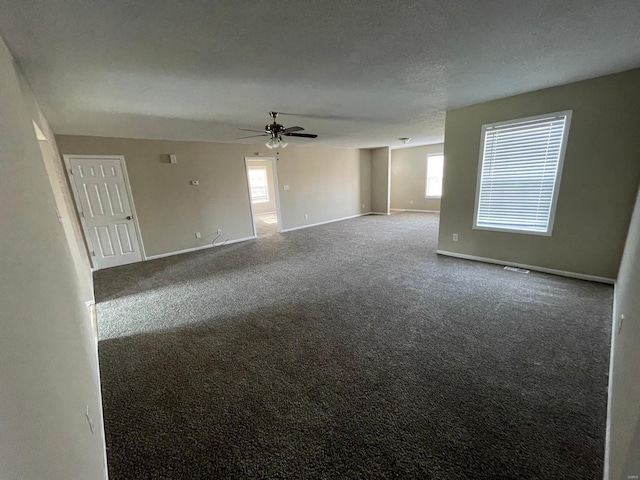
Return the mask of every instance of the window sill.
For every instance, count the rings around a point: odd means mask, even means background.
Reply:
[[[520,234],[527,235],[542,236],[551,237],[552,233],[550,230],[546,232],[534,231],[515,229],[495,227],[491,227],[479,226],[474,225],[472,230],[479,230],[499,232]]]

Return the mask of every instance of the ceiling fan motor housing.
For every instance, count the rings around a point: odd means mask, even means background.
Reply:
[[[283,124],[274,123],[273,124],[269,124],[265,126],[265,131],[272,134],[272,135],[276,135],[284,130]]]
[[[265,126],[265,131],[269,133],[274,137],[281,133],[284,129],[284,127],[282,124],[278,124],[277,121],[278,112],[270,111],[269,114],[273,119],[273,123],[269,124]]]

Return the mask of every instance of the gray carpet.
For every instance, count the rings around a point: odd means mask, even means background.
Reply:
[[[612,287],[537,273],[523,274],[504,271],[499,266],[435,256],[438,216],[426,214],[363,217],[243,243],[97,272],[95,281],[101,339],[99,346],[110,479],[379,479],[602,479]]]
[[[268,213],[266,214],[258,214],[254,215],[254,220],[256,228],[256,232],[258,237],[263,237],[269,235],[277,234],[278,232],[277,215],[274,213]]]

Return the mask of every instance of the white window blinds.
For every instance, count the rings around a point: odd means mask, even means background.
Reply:
[[[559,113],[483,126],[482,132],[481,167],[477,192],[476,209],[474,228],[514,231],[551,235],[558,183],[560,177],[571,111]]]

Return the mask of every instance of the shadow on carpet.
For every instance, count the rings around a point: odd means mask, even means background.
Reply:
[[[493,265],[436,257],[433,253],[438,218],[411,214],[343,222],[230,249],[102,273],[97,282],[104,290],[98,316],[106,334],[99,347],[110,479],[272,478],[569,479],[601,479],[603,462],[611,292],[610,286],[534,273],[527,275],[508,273]],[[405,242],[390,251],[381,250],[391,233]],[[253,264],[266,250],[272,253],[264,262]],[[128,278],[124,287],[118,278],[124,271]]]

